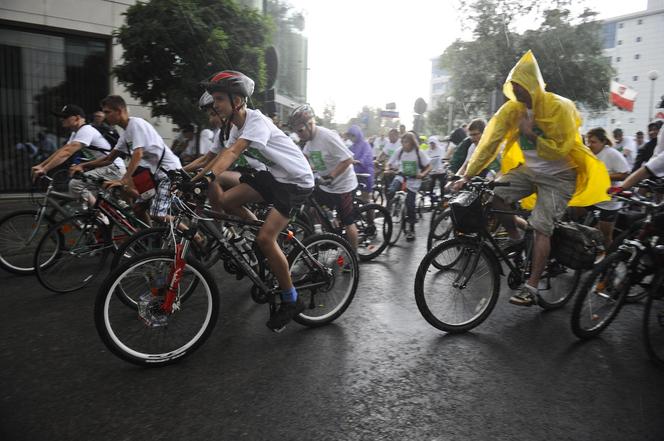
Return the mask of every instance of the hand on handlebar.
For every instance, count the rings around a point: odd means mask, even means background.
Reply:
[[[43,166],[39,165],[37,165],[32,167],[31,171],[33,183],[41,176],[46,174],[46,171]]]
[[[450,187],[451,191],[455,192],[459,192],[465,185],[467,183],[471,180],[464,176],[463,176],[458,179],[453,181],[448,184]]]
[[[81,164],[77,164],[71,166],[68,173],[70,177],[73,176],[78,173],[84,173],[85,171],[82,165]]]

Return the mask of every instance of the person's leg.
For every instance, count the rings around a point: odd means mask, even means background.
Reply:
[[[338,199],[337,209],[339,218],[342,223],[345,227],[346,235],[354,251],[357,250],[358,238],[358,231],[355,222],[355,210],[353,204],[353,192],[346,193],[337,195]]]
[[[256,220],[256,216],[251,211],[244,207],[244,204],[263,200],[259,192],[246,183],[242,183],[237,186],[232,188],[229,190],[224,192],[220,200],[222,209],[227,213],[238,216],[244,219]]]
[[[524,167],[519,167],[503,176],[497,181],[504,182],[508,182],[510,185],[506,187],[497,187],[494,192],[494,197],[492,203],[493,209],[509,211],[513,209],[513,204],[535,192],[535,187],[533,183],[531,174],[524,169]],[[508,233],[509,237],[514,240],[518,240],[522,237],[518,229],[519,225],[519,221],[515,215],[499,214],[495,215]]]
[[[405,200],[406,208],[406,221],[409,226],[406,232],[406,238],[409,242],[415,239],[414,231],[414,227],[416,219],[416,210],[415,206],[417,193],[407,189],[406,202]]]
[[[270,211],[264,224],[260,229],[256,238],[256,242],[264,255],[267,259],[268,266],[277,279],[279,286],[282,291],[290,290],[293,286],[290,275],[287,259],[280,247],[277,244],[276,240],[279,233],[289,224],[289,218],[285,216],[273,207]]]

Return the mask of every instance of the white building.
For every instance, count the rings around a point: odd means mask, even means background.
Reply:
[[[451,77],[447,71],[439,67],[440,57],[436,57],[431,59],[432,68],[431,73],[429,103],[428,110],[430,111],[437,107],[440,98],[448,93],[450,86],[450,81]]]
[[[650,118],[654,113],[654,108],[661,100],[664,90],[664,0],[649,0],[647,10],[604,20],[603,25],[604,51],[616,73],[613,80],[637,90],[637,94],[633,112],[623,111],[613,106],[607,111],[599,115],[585,115],[583,131],[594,127],[603,127],[609,131],[621,127],[626,135],[633,136],[639,130],[645,132]],[[657,71],[660,77],[654,81],[648,78],[651,71]],[[606,88],[607,100],[609,96],[609,84]]]

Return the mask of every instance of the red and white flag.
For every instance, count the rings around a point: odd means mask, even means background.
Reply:
[[[621,84],[615,81],[611,81],[610,90],[610,102],[616,106],[624,110],[632,112],[637,93],[635,90],[627,86]]]

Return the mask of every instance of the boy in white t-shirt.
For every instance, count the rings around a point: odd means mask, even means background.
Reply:
[[[430,136],[428,140],[429,148],[427,153],[431,161],[431,170],[430,174],[432,182],[431,183],[430,197],[432,205],[437,203],[438,199],[435,191],[436,183],[439,182],[441,197],[443,194],[447,179],[447,169],[445,160],[447,154],[447,150],[440,141],[437,136]]]
[[[354,155],[344,144],[338,134],[324,127],[317,127],[315,120],[315,113],[309,105],[305,104],[293,110],[289,120],[289,124],[291,128],[305,144],[303,152],[308,159],[313,170],[319,176],[320,184],[314,191],[314,197],[318,203],[325,205],[331,209],[336,209],[339,217],[346,230],[346,234],[353,249],[357,249],[358,233],[355,223],[355,210],[353,204],[353,194],[358,186],[358,181],[353,167]]]
[[[388,201],[391,201],[394,195],[401,187],[405,178],[406,180],[407,195],[406,197],[407,219],[410,228],[406,233],[406,240],[413,241],[415,237],[414,232],[414,226],[416,218],[415,211],[415,205],[417,193],[421,185],[423,179],[431,170],[430,159],[425,151],[420,151],[417,139],[413,133],[407,132],[401,139],[402,147],[395,152],[388,163],[390,169],[398,171],[400,174],[395,177],[388,190]]]
[[[102,99],[101,106],[108,123],[112,125],[120,125],[124,130],[114,150],[104,158],[71,167],[70,173],[103,167],[123,153],[131,157],[126,172],[119,180],[111,181],[108,187],[121,186],[126,191],[132,194],[139,195],[133,177],[140,173],[145,174],[146,170],[151,174],[155,188],[137,197],[137,204],[134,208],[138,215],[147,220],[144,215],[149,204],[149,214],[153,219],[161,221],[167,216],[170,199],[170,180],[167,175],[168,171],[180,169],[181,165],[179,160],[152,126],[146,121],[141,118],[129,117],[126,104],[122,96],[112,95]]]
[[[60,165],[77,152],[83,151],[95,159],[104,158],[111,153],[113,147],[96,128],[86,123],[85,114],[82,108],[76,105],[70,104],[64,106],[60,112],[53,113],[61,119],[63,128],[71,130],[71,134],[66,144],[55,152],[41,163],[32,167],[33,179],[45,174],[54,168]],[[110,180],[119,179],[125,171],[125,165],[121,158],[117,158],[106,166],[86,173],[89,177]],[[84,182],[79,179],[71,179],[69,185],[70,192],[81,196],[90,206],[94,205],[96,199],[89,190],[98,190],[97,184]]]
[[[223,140],[228,135],[227,147],[193,180],[202,179],[212,180],[227,169],[244,154],[264,164],[267,169],[248,175],[242,175],[239,185],[222,194],[222,205],[224,210],[234,214],[249,215],[243,208],[244,204],[263,201],[274,205],[258,233],[256,240],[280,286],[282,303],[266,324],[272,330],[279,331],[294,317],[302,312],[305,306],[292,283],[287,260],[277,243],[278,234],[289,224],[290,211],[303,203],[313,191],[314,183],[313,173],[306,158],[298,146],[267,117],[259,111],[246,108],[246,100],[253,94],[254,82],[242,73],[235,71],[221,71],[202,84],[214,99],[214,108],[229,125],[222,129]],[[213,172],[211,177],[207,172]]]

